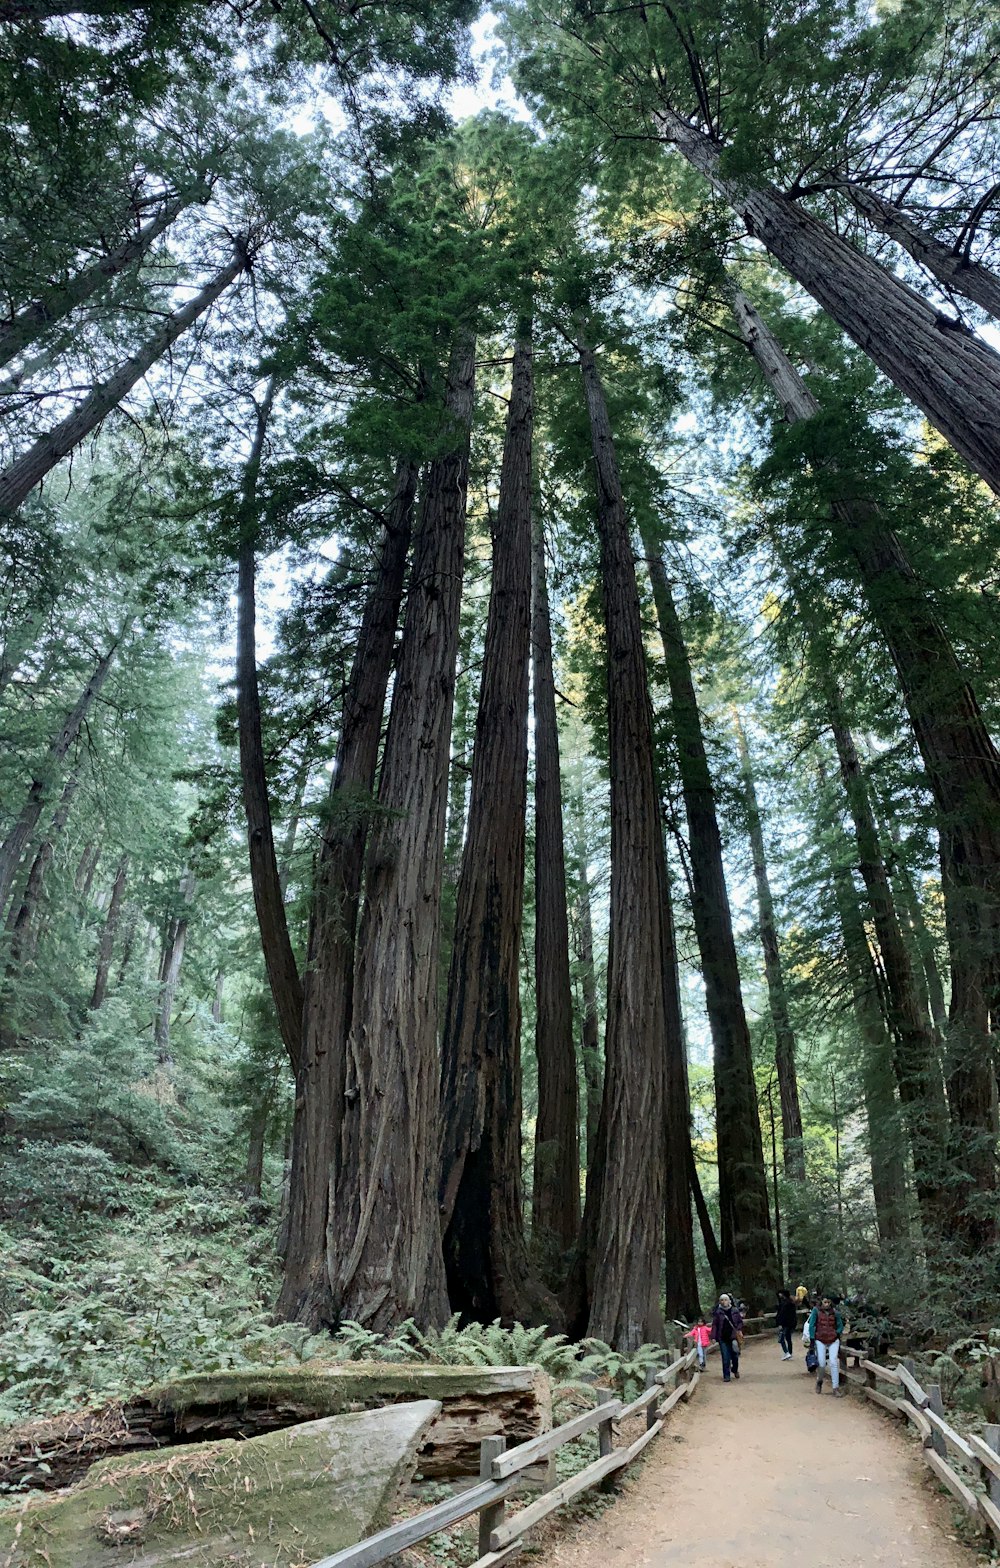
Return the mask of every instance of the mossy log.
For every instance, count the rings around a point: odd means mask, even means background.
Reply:
[[[163,1568],[179,1563],[191,1568],[266,1568],[310,1562],[355,1543],[385,1524],[401,1484],[412,1474],[420,1441],[440,1410],[439,1401],[425,1400],[378,1410],[339,1415],[241,1442],[228,1439],[169,1451],[104,1459],[94,1464],[83,1483],[57,1496],[34,1497],[18,1509],[0,1515],[0,1560],[6,1568]]]
[[[297,1368],[251,1368],[186,1376],[154,1388],[133,1400],[14,1428],[0,1440],[0,1484],[50,1490],[67,1486],[84,1476],[97,1460],[155,1448],[227,1438],[246,1439],[336,1414],[422,1399],[435,1399],[443,1407],[422,1438],[416,1469],[421,1476],[439,1478],[478,1474],[480,1441],[483,1437],[504,1434],[509,1447],[551,1429],[551,1397],[548,1376],[536,1367],[466,1367],[354,1362],[334,1366],[306,1364]]]

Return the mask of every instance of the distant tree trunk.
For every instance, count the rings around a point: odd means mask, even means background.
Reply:
[[[654,758],[653,731],[635,562],[606,403],[592,350],[581,341],[579,350],[595,469],[607,659],[611,834],[610,935],[604,1093],[596,1161],[588,1187],[586,1238],[589,1245],[590,1333],[623,1350],[663,1336],[659,1291],[664,1205],[665,1046],[663,892],[656,858],[662,835]]]
[[[53,857],[55,843],[66,826],[74,797],[79,785],[79,775],[74,773],[66,781],[46,836],[35,855],[20,900],[13,901],[5,928],[12,933],[8,959],[8,973],[31,958],[37,938],[37,925],[36,918],[45,878]]]
[[[712,1224],[711,1218],[701,1185],[693,1150],[689,1148],[689,1181],[695,1208],[698,1218],[710,1271],[716,1288],[720,1289],[726,1283],[726,1271],[721,1252]]]
[[[1000,278],[986,266],[947,246],[926,230],[899,207],[886,200],[873,190],[852,183],[847,185],[847,194],[855,206],[877,230],[894,241],[918,263],[927,269],[947,291],[967,298],[1000,321]]]
[[[385,704],[411,535],[418,468],[407,459],[396,464],[393,496],[384,516],[375,577],[363,614],[347,690],[326,812],[321,820],[321,842],[315,870],[305,985],[302,1060],[296,1083],[285,1229],[283,1282],[276,1309],[279,1318],[302,1323],[314,1330],[335,1321],[327,1252],[330,1189],[334,1181],[345,1104],[347,1038],[351,1026],[356,928],[366,840],[375,804],[372,797]]]
[[[492,580],[473,753],[467,829],[457,892],[455,929],[441,1052],[441,1166],[440,1205],[445,1265],[450,1306],[477,1321],[550,1322],[552,1307],[532,1278],[524,1232],[521,1168],[521,1083],[519,961],[524,886],[528,700],[531,647],[533,375],[530,325],[522,323],[515,347],[498,505],[494,523]],[[575,1154],[575,1095],[570,1130]],[[564,931],[568,988],[568,932]]]
[[[943,1041],[946,1036],[948,1021],[943,983],[937,961],[934,940],[927,926],[913,879],[901,855],[897,852],[894,856],[893,874],[898,896],[898,905],[904,915],[923,971],[928,1007],[936,1030]]]
[[[542,1250],[554,1248],[564,1255],[576,1244],[580,1223],[579,1111],[570,962],[562,792],[543,525],[536,519],[532,561],[532,674],[535,768],[535,919],[536,1055],[538,1066],[538,1107],[536,1116],[532,1214],[533,1238]],[[596,1017],[592,1020],[596,1043]]]
[[[124,941],[115,984],[115,989],[121,989],[129,970],[134,952],[140,916],[140,911],[137,903],[131,902],[127,906]]]
[[[225,984],[225,971],[220,969],[216,974],[214,991],[211,1012],[213,1022],[218,1025],[222,1022],[223,1003]]]
[[[108,280],[121,273],[145,255],[155,241],[187,206],[207,195],[207,191],[192,190],[164,200],[159,210],[146,224],[136,228],[120,245],[61,284],[54,285],[40,293],[38,298],[20,310],[9,320],[0,324],[0,366],[5,365],[31,345],[40,335],[95,295]]]
[[[977,1194],[997,1190],[997,1155],[992,1130],[992,1079],[989,1016],[1000,990],[1000,757],[985,724],[974,693],[896,535],[883,522],[864,496],[862,475],[831,508],[857,564],[862,585],[891,653],[936,808],[951,969],[948,1091],[952,1130],[951,1150],[954,1169],[964,1174],[953,1186],[953,1204],[968,1248],[991,1245],[997,1226]],[[772,333],[744,295],[730,283],[727,290],[742,337],[779,399],[790,424],[813,416],[820,407]]]
[[[257,487],[266,432],[275,393],[275,380],[272,376],[257,411],[255,436],[243,475],[239,517],[237,649],[237,702],[242,795],[247,824],[250,874],[264,960],[281,1036],[294,1072],[298,1070],[301,1054],[303,991],[289,933],[275,848],[265,759],[256,654],[255,550],[258,536]]]
[[[280,855],[278,859],[279,884],[283,900],[287,897],[287,890],[294,857],[305,796],[309,780],[309,761],[308,756],[296,773],[294,794],[285,828]]]
[[[577,913],[578,945],[583,1003],[581,1026],[581,1052],[586,1090],[586,1161],[588,1180],[594,1164],[597,1135],[603,1092],[603,1067],[600,1048],[599,1017],[593,943],[593,929],[586,841],[583,832],[582,798],[576,849],[579,888]]]
[[[909,399],[913,402],[994,491],[1000,492],[1000,357],[982,341],[934,310],[921,296],[871,258],[833,232],[826,224],[771,186],[720,173],[722,145],[668,110],[653,115],[662,133],[740,215],[748,229]]]
[[[690,1189],[691,1121],[687,1055],[682,1009],[671,890],[662,831],[656,854],[661,909],[665,1027],[664,1048],[666,1101],[664,1123],[664,1304],[667,1317],[689,1320],[698,1314],[699,1302]]]
[[[116,937],[120,919],[130,857],[126,852],[120,858],[117,866],[109,903],[99,945],[95,982],[89,1005],[91,1011],[99,1010],[105,999]]]
[[[174,1000],[183,962],[189,923],[189,909],[195,896],[196,881],[193,868],[189,867],[183,874],[180,885],[181,910],[168,920],[162,948],[159,975],[159,1003],[154,1028],[154,1041],[157,1063],[161,1068],[171,1065],[170,1032]]]
[[[758,917],[771,1016],[775,1037],[775,1062],[778,1080],[782,1122],[783,1164],[785,1176],[796,1181],[806,1180],[802,1122],[796,1070],[796,1040],[791,1024],[767,864],[762,825],[748,745],[740,716],[736,711],[734,718],[743,775],[749,835],[758,902]],[[790,1257],[795,1250],[790,1240]]]
[[[752,1046],[744,1008],[713,784],[706,754],[695,687],[680,621],[655,539],[644,538],[669,684],[677,757],[687,818],[691,865],[694,918],[714,1050],[722,1255],[728,1271],[737,1273],[743,1290],[754,1298],[770,1295],[776,1283],[776,1262],[770,1224],[767,1181],[753,1067]]]
[[[32,780],[17,819],[0,846],[0,915],[6,909],[17,870],[25,850],[43,812],[49,787],[58,774],[71,746],[75,743],[85,718],[105,683],[128,627],[124,627],[101,658],[57,734],[51,740],[45,756]]]
[[[0,473],[0,514],[15,511],[32,491],[60,461],[98,427],[107,415],[115,409],[138,382],[192,324],[204,314],[248,266],[249,254],[246,239],[237,242],[231,261],[183,307],[165,318],[161,326],[131,358],[123,362],[107,381],[95,387],[80,405],[49,431],[38,438],[29,450]]]
[[[266,1134],[269,1115],[269,1105],[263,1105],[254,1111],[249,1129],[247,1159],[242,1186],[242,1194],[245,1200],[259,1200],[261,1196]]]
[[[451,356],[446,403],[453,446],[430,464],[415,547],[399,665],[395,679],[379,792],[379,808],[366,853],[366,895],[358,938],[340,1169],[331,1195],[329,1253],[334,1302],[338,1313],[380,1331],[411,1317],[424,1324],[445,1321],[447,1302],[437,1198],[439,1115],[437,968],[448,761],[461,607],[470,427],[475,377],[475,344],[470,334],[461,333]]]

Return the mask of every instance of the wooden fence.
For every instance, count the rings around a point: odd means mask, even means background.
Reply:
[[[609,1391],[598,1391],[597,1404],[561,1425],[507,1451],[503,1436],[485,1438],[480,1445],[480,1481],[458,1495],[317,1562],[311,1568],[373,1568],[412,1546],[474,1514],[479,1514],[478,1556],[472,1568],[494,1568],[520,1550],[525,1534],[542,1520],[588,1489],[612,1490],[620,1474],[661,1431],[667,1416],[679,1401],[691,1399],[701,1374],[694,1367],[698,1352],[693,1349],[661,1370],[649,1367],[645,1391],[624,1405]],[[554,1455],[564,1445],[596,1428],[600,1456],[563,1482],[554,1484]],[[539,1497],[508,1517],[506,1510],[507,1498],[540,1464],[545,1466],[545,1489]],[[615,1426],[645,1411],[646,1431],[625,1446],[614,1447]]]
[[[841,1347],[842,1360],[864,1374],[864,1396],[887,1412],[908,1421],[920,1439],[925,1462],[980,1530],[989,1531],[1000,1542],[1000,1426],[986,1426],[983,1436],[963,1436],[946,1420],[940,1385],[930,1383],[925,1391],[917,1379],[914,1361],[906,1357],[894,1367],[883,1366],[865,1357],[864,1352]],[[877,1386],[880,1380],[896,1392],[884,1393]],[[972,1490],[979,1483],[986,1489],[983,1493]]]

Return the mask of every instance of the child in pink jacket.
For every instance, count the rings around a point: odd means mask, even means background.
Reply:
[[[706,1348],[711,1340],[711,1329],[707,1324],[704,1316],[701,1316],[696,1324],[685,1333],[685,1338],[692,1338],[697,1349],[698,1366],[704,1370],[706,1364]]]

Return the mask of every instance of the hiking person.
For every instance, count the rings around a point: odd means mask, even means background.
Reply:
[[[801,1282],[795,1291],[795,1302],[798,1309],[806,1309],[809,1302],[809,1293],[808,1288]]]
[[[719,1344],[722,1362],[723,1382],[729,1382],[731,1377],[739,1379],[740,1348],[743,1336],[743,1317],[727,1293],[722,1293],[714,1310],[710,1337]]]
[[[706,1365],[706,1349],[711,1340],[712,1334],[704,1315],[700,1315],[696,1324],[686,1331],[684,1338],[692,1338],[694,1345],[697,1350],[697,1359],[699,1368],[704,1370]]]
[[[817,1357],[816,1392],[821,1395],[825,1368],[829,1365],[833,1393],[839,1396],[843,1391],[840,1385],[839,1350],[840,1340],[844,1327],[844,1319],[829,1295],[824,1295],[810,1314],[803,1332],[803,1341],[811,1343]]]
[[[797,1312],[795,1304],[787,1290],[780,1290],[778,1294],[775,1322],[778,1329],[778,1338],[784,1360],[793,1359],[792,1342],[792,1333],[797,1324]]]

